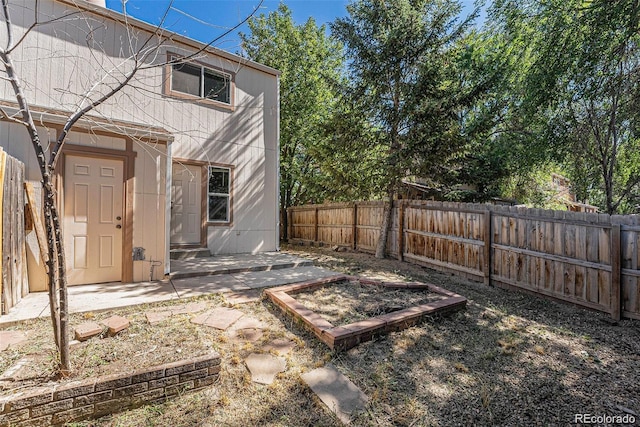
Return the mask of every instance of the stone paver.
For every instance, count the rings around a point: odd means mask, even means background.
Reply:
[[[272,384],[277,374],[286,370],[286,362],[284,358],[275,356],[268,354],[261,354],[251,353],[245,360],[246,365],[252,376],[252,381],[258,383],[267,385]]]
[[[174,315],[196,313],[207,308],[207,302],[193,302],[191,303],[178,305],[168,306],[145,312],[145,315],[149,324],[154,325]]]
[[[230,330],[253,329],[265,329],[267,326],[267,324],[253,317],[249,316],[243,316],[231,326]]]
[[[85,341],[93,337],[102,333],[103,329],[104,328],[95,322],[86,322],[77,326],[74,331],[75,333],[75,339],[79,341]]]
[[[5,370],[0,377],[0,381],[4,381],[6,380],[11,381],[15,380],[18,375],[18,373],[28,367],[33,361],[32,359],[27,357],[28,358],[23,358],[19,360],[12,366]]]
[[[246,342],[256,342],[260,340],[264,334],[262,329],[248,328],[243,329],[239,330],[228,331],[229,336],[233,342],[239,343]]]
[[[221,307],[210,310],[196,317],[191,320],[192,323],[204,325],[218,329],[225,330],[244,315],[241,311],[233,309]]]
[[[171,311],[172,315],[185,314],[189,314],[196,313],[203,310],[207,308],[207,302],[192,302],[186,304],[174,306],[166,307],[167,310]]]
[[[149,312],[145,312],[145,315],[149,324],[154,325],[172,316],[172,312],[170,311],[147,311]]]
[[[352,416],[361,411],[365,408],[369,398],[352,382],[348,378],[342,374],[332,364],[327,364],[325,367],[316,369],[300,376],[305,382],[330,410],[334,412],[339,419],[345,424],[349,424]]]
[[[128,319],[121,316],[114,315],[100,322],[108,328],[108,335],[113,336],[130,326],[130,322]]]
[[[252,289],[254,290],[240,291],[228,293],[223,295],[227,302],[234,305],[239,304],[244,304],[258,301],[260,300],[262,291],[258,289]]]
[[[292,341],[285,339],[275,339],[262,347],[262,350],[266,352],[270,352],[272,351],[280,355],[286,355],[290,353],[294,349],[296,344]]]
[[[240,342],[244,341],[255,342],[262,338],[263,334],[263,329],[267,328],[267,325],[263,322],[250,316],[245,315],[232,325],[227,332],[230,337],[236,342]]]
[[[15,346],[20,344],[26,341],[27,339],[26,335],[20,331],[0,331],[0,351],[4,351],[11,346]]]

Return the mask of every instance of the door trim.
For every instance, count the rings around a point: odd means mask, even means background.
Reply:
[[[57,188],[60,195],[58,208],[61,212],[61,204],[65,198],[64,191],[64,176],[66,157],[67,155],[75,156],[114,160],[118,160],[123,162],[123,207],[122,270],[121,282],[126,283],[133,283],[133,260],[131,255],[133,251],[133,210],[134,192],[135,158],[137,154],[133,149],[133,141],[127,137],[126,142],[126,151],[117,150],[88,146],[83,146],[65,143],[62,150],[62,156],[56,168]]]

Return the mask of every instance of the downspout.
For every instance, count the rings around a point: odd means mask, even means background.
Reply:
[[[276,106],[276,160],[276,188],[277,194],[275,212],[276,210],[276,228],[275,232],[276,236],[276,251],[280,251],[280,177],[280,107],[280,83],[279,74],[276,77],[277,88],[276,89],[277,93],[276,98],[277,103]]]
[[[172,175],[172,146],[173,138],[170,138],[167,142],[166,165],[165,197],[165,243],[164,241],[165,249],[165,253],[164,274],[165,276],[169,275],[171,270],[170,265],[170,243],[171,221],[171,203],[172,195],[171,191]]]

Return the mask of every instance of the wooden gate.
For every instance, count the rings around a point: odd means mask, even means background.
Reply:
[[[0,253],[2,260],[0,267],[1,271],[0,278],[0,314],[7,314],[10,308],[17,304],[29,292],[26,256],[24,210],[25,203],[24,186],[25,168],[23,163],[8,155],[0,147],[0,210],[2,217],[0,223],[0,234],[3,238]]]

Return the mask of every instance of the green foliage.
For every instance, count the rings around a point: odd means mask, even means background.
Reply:
[[[282,3],[276,12],[250,19],[248,24],[251,31],[249,35],[241,34],[244,48],[250,58],[280,70],[280,96],[281,120],[280,124],[281,208],[304,203],[321,201],[324,196],[322,182],[324,177],[314,148],[326,143],[323,125],[331,116],[331,110],[336,101],[335,86],[339,79],[343,61],[341,45],[325,33],[325,26],[318,27],[312,18],[302,25],[294,25],[290,9]]]
[[[579,198],[587,198],[609,213],[632,211],[637,208],[640,191],[640,173],[637,154],[640,147],[638,140],[639,99],[638,92],[640,56],[638,48],[640,11],[636,0],[624,0],[620,2],[571,0],[528,1],[496,0],[492,16],[498,24],[493,30],[515,47],[514,56],[523,59],[519,82],[520,94],[511,101],[508,109],[521,113],[521,120],[530,128],[536,129],[537,139],[543,142],[563,163],[575,185]]]
[[[415,175],[440,180],[463,144],[457,115],[460,107],[467,99],[457,77],[456,62],[451,59],[460,55],[457,43],[467,30],[470,21],[458,23],[459,4],[451,0],[400,0],[396,1],[370,0],[357,0],[347,6],[349,16],[332,23],[332,32],[345,45],[349,61],[349,83],[345,95],[365,120],[367,143],[361,143],[379,158],[379,172],[385,192],[394,193],[404,176]]]

